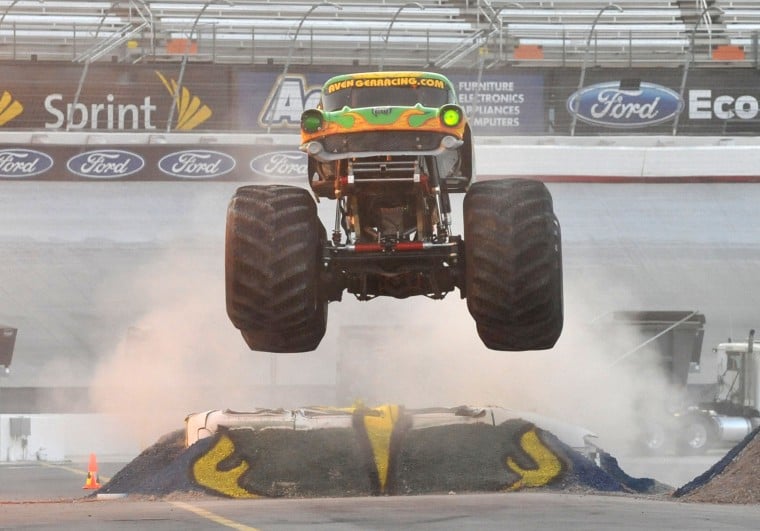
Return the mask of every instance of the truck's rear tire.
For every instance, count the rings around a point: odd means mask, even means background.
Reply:
[[[676,440],[677,450],[680,455],[701,455],[707,452],[713,445],[717,438],[717,430],[710,418],[704,415],[695,414],[685,416],[682,422],[682,427]]]
[[[513,351],[552,349],[561,333],[563,324],[563,298],[560,226],[554,213],[551,195],[542,182],[522,179],[495,180],[472,184],[464,200],[465,288],[468,308],[476,323],[479,336],[489,349]]]
[[[252,335],[256,331],[262,333],[261,337],[285,335],[285,331],[297,336],[302,333],[311,338],[324,335],[318,323],[326,321],[326,313],[319,318],[324,305],[319,294],[319,261],[321,241],[324,230],[317,215],[316,204],[308,191],[297,187],[277,185],[239,187],[231,200],[227,212],[225,259],[225,274],[227,313],[235,327]],[[261,347],[274,347],[277,342],[261,340]],[[298,347],[307,342],[295,341]]]
[[[664,455],[673,450],[673,430],[663,422],[649,421],[644,424],[636,440],[636,444],[634,449],[645,455],[652,456],[659,456]]]

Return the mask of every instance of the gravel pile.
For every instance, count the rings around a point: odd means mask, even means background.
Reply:
[[[682,500],[692,502],[738,504],[755,504],[760,503],[760,434],[760,427],[751,433],[730,451],[723,458],[704,473],[674,492],[673,496]]]
[[[185,437],[184,430],[178,430],[165,435],[117,473],[93,495],[102,494],[138,494],[163,496],[179,492],[204,492],[203,488],[196,484],[189,473],[191,463],[210,448],[211,439],[202,439],[187,450],[184,445]]]

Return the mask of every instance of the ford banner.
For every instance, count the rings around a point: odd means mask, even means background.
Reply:
[[[0,144],[0,181],[22,180],[107,181],[231,181],[274,184],[307,185],[307,156],[294,145],[287,144],[273,145],[214,144],[212,149],[196,144],[149,144],[110,145],[88,150],[79,145],[41,144],[36,149]]]
[[[614,128],[640,128],[671,121],[681,112],[684,106],[679,94],[669,88],[649,82],[638,82],[629,85],[620,81],[610,81],[584,87],[572,94],[566,101],[568,112],[579,120],[593,125]]]

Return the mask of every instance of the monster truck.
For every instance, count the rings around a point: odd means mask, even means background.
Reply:
[[[563,301],[560,229],[549,192],[542,182],[522,178],[473,182],[475,171],[471,129],[450,81],[442,75],[426,72],[379,72],[341,75],[326,81],[318,107],[304,111],[301,121],[301,150],[307,154],[309,188],[279,185],[252,185],[239,188],[230,201],[227,217],[225,263],[227,314],[252,350],[275,352],[299,352],[315,350],[326,331],[328,302],[340,301],[345,291],[364,301],[380,296],[399,298],[422,296],[439,299],[458,288],[474,321],[480,338],[489,349],[515,351],[549,349],[555,344],[563,327]],[[334,224],[329,235],[318,217],[314,196],[336,201]],[[463,237],[452,233],[450,193],[466,193],[463,202]]]

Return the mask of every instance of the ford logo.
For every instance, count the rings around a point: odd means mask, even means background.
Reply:
[[[585,87],[571,95],[567,101],[568,113],[576,115],[578,119],[589,124],[621,128],[634,128],[657,124],[671,120],[683,109],[683,103],[677,92],[666,87],[642,81],[638,89],[620,88],[620,81],[602,83]]]
[[[82,177],[98,179],[111,179],[124,177],[135,173],[141,170],[145,163],[143,158],[133,153],[125,151],[104,149],[85,152],[75,156],[68,160],[67,167],[72,173]]]
[[[0,149],[0,178],[25,178],[41,174],[53,167],[54,163],[53,159],[47,154],[38,151],[22,148],[17,149]]]
[[[275,179],[286,178],[301,178],[305,179],[307,175],[307,159],[305,154],[299,151],[278,151],[263,154],[256,157],[250,163],[251,170],[255,173],[264,177]]]
[[[224,153],[205,150],[188,150],[169,154],[160,159],[158,166],[163,173],[174,177],[186,179],[195,179],[214,178],[230,172],[235,168],[236,162],[232,157]]]

